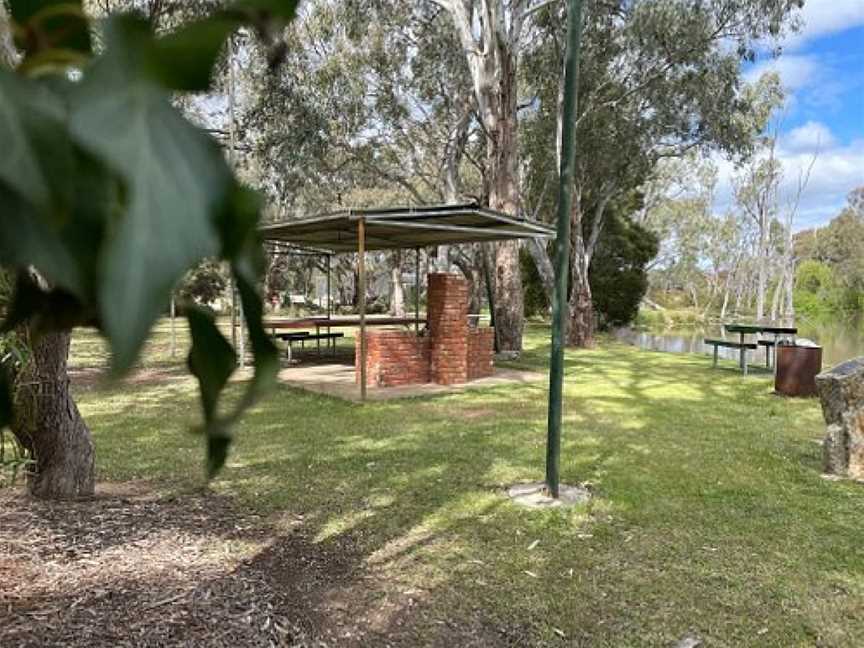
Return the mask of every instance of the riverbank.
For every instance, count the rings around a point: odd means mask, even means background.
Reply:
[[[620,341],[634,345],[642,349],[678,353],[708,353],[712,350],[701,342],[706,337],[723,336],[721,323],[718,319],[703,320],[693,309],[677,309],[668,311],[642,310],[633,326],[622,328],[614,332],[614,337]],[[864,355],[864,314],[855,316],[822,318],[816,319],[801,315],[793,323],[799,330],[799,337],[812,340],[823,347],[823,364],[828,368],[848,359]],[[764,363],[764,349],[751,354],[751,362],[757,365]],[[734,349],[720,350],[721,356],[733,360],[738,352]],[[751,321],[741,317],[739,321]]]

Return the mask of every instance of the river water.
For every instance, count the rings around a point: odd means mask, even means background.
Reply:
[[[810,339],[823,347],[823,365],[829,367],[851,358],[864,356],[864,316],[860,315],[853,318],[826,318],[818,321],[802,317],[798,318],[795,324],[799,330],[798,337]],[[634,328],[618,328],[613,334],[619,339],[645,349],[681,353],[698,353],[713,354],[713,348],[702,343],[705,337],[718,337],[738,341],[738,334],[724,334],[719,326],[713,327],[686,329],[646,330]],[[764,363],[764,348],[760,347],[757,351],[747,352],[751,363]],[[719,356],[731,360],[738,359],[737,349],[719,348]],[[748,335],[748,339],[755,339]]]

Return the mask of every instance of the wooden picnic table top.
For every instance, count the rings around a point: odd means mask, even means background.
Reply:
[[[787,327],[756,324],[736,324],[732,323],[723,325],[726,331],[733,333],[747,334],[766,333],[789,335],[795,335],[798,331],[796,327]]]
[[[263,321],[264,328],[271,329],[297,329],[311,327],[321,328],[326,327],[334,328],[345,327],[355,327],[360,325],[360,316],[343,316],[337,317],[311,316],[303,318],[268,318]],[[422,317],[416,320],[412,317],[385,317],[367,316],[365,322],[367,326],[406,325],[412,325],[416,322],[425,323],[426,319]]]

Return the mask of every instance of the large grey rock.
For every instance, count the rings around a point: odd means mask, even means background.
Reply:
[[[828,473],[864,480],[864,356],[845,362],[816,376],[816,382],[827,427],[826,434],[823,444],[823,458],[824,470]]]

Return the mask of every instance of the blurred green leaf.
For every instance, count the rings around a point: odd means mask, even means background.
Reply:
[[[3,144],[3,153],[0,157],[0,256],[6,264],[37,265],[45,276],[57,284],[79,293],[83,291],[82,279],[74,258],[63,241],[60,230],[70,224],[69,206],[75,195],[72,148],[65,125],[65,111],[62,98],[51,85],[21,78],[0,66],[0,140]]]
[[[61,288],[44,289],[37,282],[29,270],[19,270],[10,302],[6,310],[6,316],[0,327],[0,333],[8,331],[28,321],[32,331],[37,334],[53,330],[66,330],[87,322],[90,318],[84,305],[76,296]]]
[[[229,449],[232,441],[230,435],[221,430],[213,430],[207,437],[207,443],[206,472],[208,479],[212,478],[219,472],[226,462]]]
[[[0,158],[0,182],[21,196],[45,214],[49,214],[58,206],[67,202],[72,192],[71,185],[66,179],[69,173],[71,147],[65,125],[66,116],[62,98],[46,84],[23,78],[0,66],[0,140],[3,144],[3,154]]]
[[[227,383],[236,366],[236,354],[231,346],[218,329],[211,314],[192,304],[187,304],[186,308],[192,342],[188,360],[190,370],[198,380],[205,422],[203,429],[206,436],[206,461],[208,478],[212,477],[224,466],[231,440],[228,422],[218,417],[218,402]]]
[[[276,378],[279,352],[264,330],[258,285],[263,269],[263,250],[258,228],[262,201],[256,193],[239,185],[215,142],[171,107],[171,90],[206,90],[225,41],[236,27],[249,23],[270,45],[274,34],[270,26],[294,15],[296,2],[244,1],[212,17],[183,27],[165,38],[156,39],[148,22],[131,15],[116,15],[105,22],[103,52],[81,70],[80,80],[72,81],[66,73],[70,61],[63,47],[75,41],[49,40],[59,46],[28,50],[28,55],[57,63],[59,74],[26,79],[0,68],[0,138],[6,150],[0,160],[0,259],[18,271],[18,283],[7,309],[7,327],[26,320],[32,330],[65,329],[84,323],[97,325],[109,340],[114,375],[128,371],[179,278],[204,258],[229,261],[244,306],[255,371],[238,402],[223,416],[218,404],[236,364],[236,354],[209,314],[193,306],[187,310],[192,338],[189,366],[199,383],[207,442],[207,470],[210,477],[224,465],[231,440],[231,426]],[[17,31],[27,37],[53,26],[54,17],[76,34],[80,2],[17,2],[14,8]],[[11,413],[11,402],[0,402],[0,421]]]
[[[299,0],[240,0],[234,7],[255,10],[268,13],[285,21],[291,21],[295,16]]]
[[[263,327],[263,309],[262,300],[257,290],[257,275],[235,270],[235,280],[240,297],[255,360],[255,372],[250,389],[249,404],[257,398],[262,392],[275,384],[279,368],[279,361],[278,350],[272,340]]]
[[[210,86],[213,68],[226,40],[240,24],[238,20],[223,16],[216,16],[188,24],[167,36],[155,41],[147,56],[147,65],[149,74],[168,88],[190,91],[204,91]]]
[[[149,37],[145,22],[126,16],[109,21],[108,53],[94,65],[72,97],[71,130],[75,138],[119,172],[128,188],[128,207],[122,217],[112,220],[100,261],[102,283],[99,292],[102,327],[112,343],[114,371],[122,372],[133,363],[148,333],[164,304],[166,295],[189,267],[203,258],[217,255],[218,245],[213,221],[226,197],[226,191],[233,183],[230,171],[215,143],[172,108],[166,91],[148,80],[135,54],[137,45]]]
[[[222,391],[236,366],[236,356],[234,350],[218,329],[211,314],[192,304],[186,304],[185,308],[190,329],[192,344],[188,360],[190,371],[198,380],[200,388],[205,421],[208,427],[214,422],[217,416],[217,403]]]

